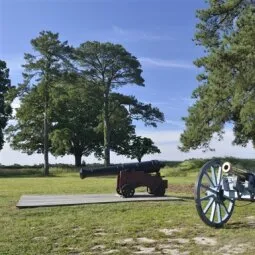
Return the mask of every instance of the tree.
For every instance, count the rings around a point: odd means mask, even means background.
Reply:
[[[215,133],[222,139],[225,123],[232,123],[235,136],[233,143],[245,146],[251,140],[255,146],[255,114],[254,110],[255,106],[254,98],[255,94],[255,46],[254,42],[255,34],[255,8],[254,1],[236,1],[227,0],[225,1],[211,1],[210,7],[206,10],[197,12],[201,21],[198,25],[198,30],[196,37],[198,43],[203,45],[207,50],[207,56],[198,59],[195,63],[197,66],[203,68],[204,72],[197,77],[201,84],[193,93],[193,97],[196,101],[194,105],[189,108],[189,116],[184,118],[186,124],[186,128],[181,136],[181,150],[186,151],[199,148],[210,149],[210,141]]]
[[[53,100],[51,111],[52,120],[55,124],[53,130],[50,135],[50,139],[52,144],[51,152],[55,155],[62,155],[70,154],[75,156],[75,165],[80,167],[82,156],[88,156],[92,153],[97,151],[98,146],[101,142],[101,135],[98,134],[97,128],[100,121],[99,117],[102,104],[100,97],[97,97],[100,92],[97,88],[78,83],[66,86],[59,84],[59,88],[56,91],[56,95]]]
[[[6,64],[4,61],[0,60],[0,151],[3,147],[4,141],[4,136],[3,131],[7,124],[8,119],[11,117],[12,110],[11,105],[11,98],[9,97],[11,86],[11,82],[9,78],[9,69],[8,69]]]
[[[140,86],[144,86],[144,81],[141,75],[142,72],[140,62],[120,45],[109,43],[102,43],[94,41],[95,42],[87,42],[80,45],[76,52],[76,58],[83,69],[82,70],[82,74],[93,84],[100,87],[103,93],[103,98],[104,102],[103,105],[104,137],[104,157],[105,165],[110,165],[110,122],[109,111],[110,95],[113,90],[128,84],[135,84]]]
[[[125,145],[122,149],[119,154],[122,154],[132,159],[137,159],[139,163],[142,159],[144,155],[151,154],[160,153],[160,151],[158,147],[154,145],[154,142],[149,138],[138,136],[133,136],[129,142],[129,143]]]
[[[40,91],[43,89],[43,85],[39,85],[34,87],[22,98],[20,103],[20,107],[16,109],[16,123],[9,126],[6,130],[7,138],[10,143],[11,147],[15,150],[20,150],[24,153],[30,155],[34,153],[43,153],[44,149],[44,134],[43,130],[44,116],[44,104],[42,96]]]
[[[25,68],[25,72],[23,73],[24,79],[24,86],[27,90],[30,83],[33,86],[40,85],[40,90],[37,91],[41,93],[43,105],[43,136],[44,140],[43,142],[44,164],[44,174],[47,175],[49,174],[49,161],[48,157],[49,151],[49,125],[50,125],[48,117],[49,105],[49,97],[54,84],[65,74],[65,67],[70,65],[69,59],[69,55],[71,52],[71,50],[67,43],[67,41],[63,42],[59,41],[59,36],[56,32],[55,34],[49,31],[42,31],[37,38],[31,40],[31,42],[33,49],[36,53],[36,55],[26,53],[24,58],[27,63],[22,66]]]
[[[111,93],[111,100],[120,105],[122,105],[126,107],[128,114],[131,118],[133,120],[140,121],[138,120],[143,121],[146,126],[148,126],[157,127],[157,123],[160,122],[161,123],[165,121],[164,114],[157,107],[153,107],[151,104],[147,104],[140,102],[133,96],[129,96],[117,93]]]

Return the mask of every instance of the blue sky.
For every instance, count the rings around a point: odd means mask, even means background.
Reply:
[[[192,39],[194,35],[196,22],[196,10],[206,7],[205,0],[75,0],[0,0],[0,58],[6,61],[10,69],[12,84],[22,82],[22,72],[23,54],[31,51],[30,40],[38,36],[39,32],[43,30],[49,30],[60,33],[60,40],[67,40],[72,45],[76,46],[88,40],[108,41],[122,44],[125,48],[139,59],[142,65],[145,82],[145,87],[139,87],[132,85],[122,88],[120,92],[134,95],[141,101],[152,104],[164,112],[167,121],[156,129],[146,128],[140,123],[137,127],[137,134],[151,137],[162,151],[161,155],[149,156],[145,159],[158,158],[170,160],[197,157],[216,156],[215,152],[204,154],[200,151],[184,154],[177,150],[179,136],[184,127],[181,117],[187,115],[188,106],[192,105],[191,93],[198,85],[195,77],[200,71],[193,65],[193,61],[204,54],[202,48],[195,45]],[[22,163],[34,163],[35,159],[16,152],[12,152],[6,143],[5,147],[0,153],[0,159],[4,164],[13,163],[13,158]],[[225,148],[222,152],[223,145],[215,142],[215,147],[219,148],[217,155],[227,155],[244,153],[252,155],[252,151],[248,145],[248,152],[243,149],[230,147],[233,136],[230,130],[226,130],[227,134],[224,144]],[[126,161],[125,157],[117,157],[113,155],[113,161]],[[56,162],[69,162],[70,158],[58,158]],[[94,157],[89,157],[88,161],[93,161]]]

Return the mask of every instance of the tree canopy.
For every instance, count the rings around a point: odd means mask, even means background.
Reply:
[[[24,58],[26,63],[23,66],[25,70],[23,74],[24,78],[24,84],[20,88],[25,92],[29,91],[31,86],[39,86],[37,91],[43,104],[43,113],[42,117],[43,123],[43,142],[44,164],[44,174],[47,175],[49,174],[49,161],[48,157],[49,149],[49,125],[50,125],[48,116],[49,106],[50,101],[49,100],[51,92],[54,84],[60,80],[62,76],[66,73],[66,67],[70,65],[69,57],[71,52],[71,48],[68,45],[67,41],[63,42],[59,41],[59,34],[48,31],[42,31],[37,38],[31,40],[31,44],[36,55],[25,53]]]
[[[186,124],[186,128],[181,136],[181,150],[186,151],[199,148],[210,149],[210,141],[215,133],[221,139],[224,132],[225,123],[232,123],[235,136],[234,143],[245,146],[250,140],[255,145],[255,82],[255,8],[254,1],[235,0],[215,1],[211,0],[209,9],[198,11],[198,15],[200,22],[197,26],[196,41],[207,49],[207,55],[196,60],[195,64],[204,71],[197,78],[200,83],[199,87],[193,91],[193,97],[195,101],[194,105],[189,108],[189,116],[184,118]]]
[[[62,156],[70,154],[75,156],[75,165],[80,166],[82,156],[87,156],[93,153],[99,158],[104,158],[106,163],[110,164],[110,150],[120,154],[120,148],[128,147],[130,139],[135,136],[135,126],[132,120],[141,120],[147,125],[156,127],[158,122],[164,122],[164,114],[157,108],[151,105],[140,102],[133,96],[128,96],[115,92],[119,87],[128,84],[135,84],[144,87],[141,66],[138,60],[128,52],[121,45],[108,43],[90,42],[83,43],[77,48],[70,47],[67,42],[60,42],[59,35],[48,31],[42,31],[39,36],[31,41],[35,54],[25,54],[25,62],[24,83],[19,86],[21,104],[16,114],[17,123],[9,127],[7,131],[12,148],[29,154],[36,153],[44,153],[44,174],[47,175],[49,166],[48,157],[49,152],[56,156]]]
[[[9,97],[11,86],[11,82],[9,78],[9,69],[8,69],[5,61],[0,60],[0,151],[3,147],[4,141],[4,136],[3,131],[7,124],[8,119],[11,117],[12,110],[11,105],[12,98]]]
[[[144,86],[144,80],[141,75],[142,71],[141,66],[138,60],[119,44],[105,43],[95,42],[88,42],[82,43],[76,51],[76,58],[81,67],[81,72],[89,82],[100,87],[103,93],[103,106],[104,150],[104,157],[105,165],[110,165],[110,138],[111,134],[109,105],[111,101],[110,96],[113,89],[129,84],[135,84],[140,86]]]
[[[132,136],[128,143],[119,150],[119,154],[122,154],[132,159],[137,159],[140,163],[144,155],[151,154],[160,153],[160,151],[158,147],[154,145],[154,143],[150,138],[138,136]]]

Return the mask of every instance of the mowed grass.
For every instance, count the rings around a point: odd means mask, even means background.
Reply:
[[[168,194],[186,198],[182,201],[174,202],[144,202],[54,207],[49,207],[29,209],[17,209],[15,205],[23,194],[77,194],[100,193],[115,193],[116,177],[80,179],[78,173],[72,172],[55,171],[53,177],[22,176],[14,177],[9,176],[0,178],[0,254],[25,254],[67,254],[71,255],[86,254],[224,254],[254,254],[255,248],[254,244],[255,236],[255,203],[242,207],[236,207],[230,220],[223,229],[214,229],[203,224],[197,215],[193,198],[192,188],[197,176],[197,170],[188,172],[183,176],[171,176],[172,169],[162,171],[168,176],[169,186]],[[238,202],[236,206],[243,206],[248,202]]]

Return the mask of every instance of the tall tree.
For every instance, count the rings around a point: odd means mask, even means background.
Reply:
[[[126,145],[124,145],[119,151],[121,152],[118,154],[122,154],[132,159],[137,159],[140,163],[144,155],[151,154],[160,153],[160,151],[158,147],[154,145],[154,143],[150,138],[138,136],[133,136]]]
[[[186,128],[181,136],[181,150],[186,151],[199,148],[210,149],[210,142],[215,132],[220,140],[222,138],[225,123],[232,123],[235,135],[234,143],[245,146],[251,140],[255,146],[255,104],[254,100],[255,94],[255,46],[254,42],[255,34],[255,6],[254,1],[228,0],[223,1],[210,1],[209,9],[200,11],[199,10],[198,15],[201,20],[197,27],[198,29],[196,36],[197,42],[202,45],[207,49],[207,55],[197,60],[195,64],[199,67],[203,68],[204,72],[197,77],[200,85],[193,93],[193,97],[196,101],[194,105],[189,108],[189,116],[184,118],[186,124]]]
[[[49,174],[49,160],[48,156],[49,152],[49,121],[48,117],[49,105],[49,95],[53,86],[55,82],[59,81],[60,77],[65,73],[65,67],[69,66],[69,61],[70,48],[67,43],[67,41],[63,42],[60,41],[58,33],[53,33],[49,31],[42,31],[37,38],[31,40],[31,44],[36,55],[26,53],[24,58],[26,62],[23,66],[25,70],[23,74],[24,78],[24,84],[27,89],[29,84],[32,84],[32,86],[41,85],[40,90],[42,96],[43,106],[43,135],[44,139],[43,143],[44,163],[44,174],[47,175]]]
[[[144,86],[144,81],[141,75],[142,72],[140,62],[120,45],[109,43],[102,43],[94,41],[95,42],[88,42],[81,44],[76,53],[76,57],[82,67],[82,72],[91,83],[101,87],[103,94],[103,98],[104,102],[103,107],[104,131],[104,159],[105,165],[110,165],[110,120],[109,113],[110,93],[115,89],[128,84],[135,84],[140,86]]]
[[[3,147],[4,142],[4,138],[3,131],[7,124],[8,119],[11,117],[12,110],[11,105],[11,98],[7,96],[10,92],[11,86],[11,82],[9,78],[9,70],[7,67],[6,62],[0,60],[0,151]]]
[[[9,140],[11,147],[15,150],[20,150],[24,153],[30,155],[34,153],[43,153],[44,149],[44,134],[43,130],[44,116],[44,105],[43,98],[41,94],[41,90],[43,89],[43,85],[38,85],[38,86],[31,88],[28,94],[22,98],[20,103],[20,107],[16,109],[16,115],[15,113],[16,120],[15,124],[9,125],[6,131],[8,141]]]
[[[101,142],[102,136],[98,134],[97,128],[100,122],[100,116],[102,105],[102,101],[98,95],[100,92],[96,87],[92,87],[85,84],[76,83],[71,85],[63,86],[61,83],[55,91],[55,94],[52,105],[51,114],[54,125],[53,130],[50,135],[50,139],[52,144],[51,152],[55,155],[62,155],[70,154],[75,156],[75,165],[80,167],[82,156],[87,156],[96,151],[98,146]]]

